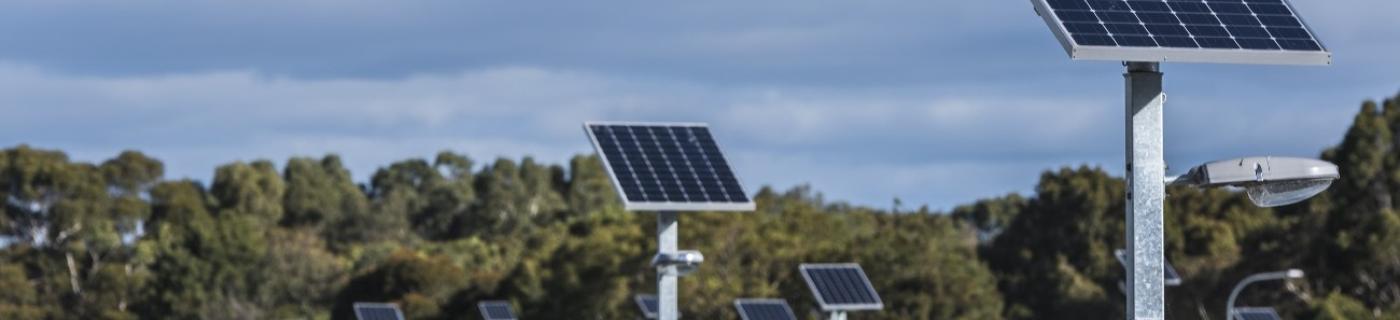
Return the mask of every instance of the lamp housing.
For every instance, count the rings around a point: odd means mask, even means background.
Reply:
[[[1187,174],[1175,180],[1172,184],[1188,184],[1203,187],[1230,186],[1244,189],[1253,203],[1262,207],[1276,207],[1301,202],[1327,189],[1333,181],[1340,178],[1338,167],[1330,162],[1315,159],[1286,157],[1261,156],[1215,161],[1192,168]]]

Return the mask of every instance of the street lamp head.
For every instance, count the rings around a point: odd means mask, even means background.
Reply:
[[[1196,167],[1175,182],[1205,187],[1222,186],[1231,186],[1245,189],[1252,202],[1261,207],[1273,207],[1291,204],[1303,201],[1327,189],[1333,181],[1340,177],[1337,165],[1313,158],[1267,157],[1250,157],[1212,162]]]
[[[699,251],[693,250],[680,250],[672,252],[662,252],[655,255],[652,261],[652,265],[657,268],[663,273],[672,273],[679,276],[685,276],[697,270],[704,261],[704,257]]]
[[[1299,269],[1290,269],[1285,272],[1288,279],[1300,279],[1304,277],[1305,275],[1303,271]]]

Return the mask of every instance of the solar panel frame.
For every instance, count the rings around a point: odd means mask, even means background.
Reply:
[[[396,304],[390,303],[355,302],[352,306],[356,319],[361,320],[401,320],[405,319],[401,311]],[[366,313],[369,309],[373,309],[376,308],[385,308],[393,311],[393,318],[389,319],[383,319],[376,315],[367,315]]]
[[[1300,16],[1288,0],[1281,1],[1298,22],[1320,49],[1316,51],[1237,49],[1150,47],[1138,47],[1081,45],[1075,42],[1065,24],[1050,6],[1047,0],[1030,0],[1036,11],[1047,24],[1068,55],[1075,60],[1098,60],[1144,62],[1185,62],[1296,65],[1330,65],[1332,61],[1332,54],[1326,45],[1316,34],[1304,18]]]
[[[1234,309],[1234,320],[1280,320],[1281,318],[1277,313],[1275,309],[1267,307],[1241,307]]]
[[[734,305],[742,320],[798,320],[796,314],[786,300],[769,298],[741,298],[734,301]],[[787,317],[784,319],[762,318],[757,316],[751,315],[749,311],[756,311],[745,307],[756,305],[780,305],[784,314],[780,317]]]
[[[518,320],[518,316],[513,308],[508,301],[500,300],[489,300],[478,302],[478,309],[484,320]],[[503,310],[509,313],[508,317],[501,317],[497,315],[491,312],[500,310],[492,310],[492,308],[502,308],[500,307],[506,308]]]
[[[885,307],[881,298],[861,266],[856,263],[804,263],[799,266],[800,272],[819,305],[823,311],[848,311],[871,310],[880,310]],[[819,288],[810,271],[820,269],[854,269],[859,275],[863,286],[862,289],[867,290],[875,302],[867,303],[844,303],[828,302]]]
[[[612,166],[612,159],[607,156],[603,147],[592,128],[596,126],[631,126],[703,128],[713,139],[714,133],[710,133],[708,124],[689,122],[636,122],[614,121],[591,121],[583,123],[583,128],[603,164],[616,191],[623,203],[625,210],[630,211],[754,211],[756,206],[751,197],[744,192],[742,180],[733,173],[733,167],[722,147],[715,143],[715,147],[725,166],[729,168],[729,178],[733,179],[738,186],[738,192],[742,193],[745,201],[741,202],[722,202],[708,201],[686,202],[664,201],[634,201],[628,197],[627,193]]]
[[[1183,279],[1174,267],[1168,262],[1164,261],[1165,264],[1164,269],[1164,284],[1168,286],[1178,286],[1182,284]],[[1122,249],[1118,249],[1114,251],[1115,257],[1126,270],[1128,268],[1126,260],[1126,251]]]
[[[657,319],[659,311],[659,302],[655,295],[645,294],[634,295],[634,300],[645,319]],[[650,300],[650,305],[646,302]]]

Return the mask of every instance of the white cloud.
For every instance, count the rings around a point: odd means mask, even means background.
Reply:
[[[0,39],[13,44],[1,53],[0,88],[0,146],[24,143],[67,150],[79,159],[100,160],[127,148],[143,149],[165,160],[173,175],[207,179],[214,165],[235,160],[340,152],[359,178],[390,161],[453,149],[482,159],[531,154],[553,163],[588,150],[578,124],[587,120],[710,121],[751,185],[812,182],[832,198],[883,206],[892,195],[946,207],[978,197],[1028,189],[1044,168],[1086,162],[1117,168],[1122,152],[1121,68],[1113,63],[1069,62],[1025,1],[886,1],[813,4],[804,0],[673,3],[620,0],[604,3],[456,2],[266,1],[240,4],[149,2],[110,4],[41,1],[0,3]],[[1397,42],[1400,20],[1390,18],[1400,2],[1299,0],[1294,2],[1337,55],[1336,67],[1312,68],[1173,64],[1168,67],[1168,160],[1190,163],[1243,154],[1313,154],[1338,140],[1360,99],[1394,92]]]
[[[578,126],[585,120],[635,120],[712,121],[741,167],[754,167],[752,186],[777,183],[781,187],[810,180],[832,185],[831,196],[863,202],[903,194],[901,190],[937,190],[956,173],[996,171],[998,178],[974,187],[959,186],[955,195],[1003,193],[1007,173],[1037,172],[1047,163],[1032,161],[989,161],[984,170],[974,163],[939,155],[989,148],[1010,151],[1031,140],[1055,144],[1063,139],[1093,135],[1094,104],[1068,100],[1037,101],[977,96],[939,97],[911,94],[928,88],[881,90],[790,87],[745,88],[707,86],[677,81],[641,80],[581,72],[522,67],[490,69],[451,75],[425,75],[396,80],[294,79],[237,71],[151,76],[99,77],[63,75],[13,63],[0,68],[0,130],[3,145],[26,143],[69,151],[80,160],[99,161],[128,148],[144,150],[166,161],[172,177],[208,179],[215,165],[238,160],[270,159],[340,153],[361,180],[375,168],[407,157],[425,157],[444,149],[467,153],[484,162],[499,157],[536,156],[545,161],[562,162],[573,154],[590,152]],[[947,200],[952,198],[918,191],[907,193],[910,201]],[[915,155],[876,159],[858,155],[856,150]],[[898,179],[877,179],[886,186],[875,188],[851,187],[871,182],[873,176],[892,176]],[[969,145],[964,136],[979,136],[971,141],[999,143],[1005,147]],[[840,172],[833,176],[808,180],[809,172]],[[884,144],[859,144],[861,139],[888,139]],[[774,150],[791,150],[774,163]],[[1036,176],[1028,174],[1020,178],[1024,186]],[[929,158],[919,158],[921,148],[931,152]],[[772,163],[799,164],[775,169]],[[1042,121],[1056,115],[1061,121]],[[1019,164],[1020,170],[1002,170]]]

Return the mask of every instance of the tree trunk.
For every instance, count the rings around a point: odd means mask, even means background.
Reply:
[[[79,278],[76,263],[71,253],[65,253],[70,279],[71,288],[72,292],[76,294],[81,295],[81,289],[79,283]]]

